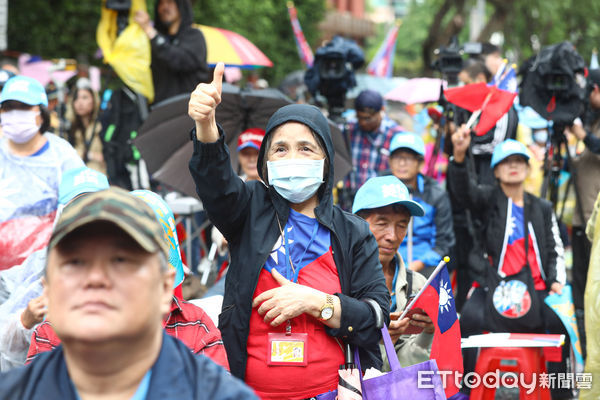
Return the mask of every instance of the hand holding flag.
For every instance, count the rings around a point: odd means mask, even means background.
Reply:
[[[447,256],[440,262],[423,287],[408,306],[400,318],[401,320],[411,308],[422,308],[432,320],[435,327],[430,359],[435,359],[440,371],[451,371],[463,373],[463,364],[461,348],[461,334],[449,276],[446,265],[449,260]],[[446,381],[445,392],[446,396],[450,397],[458,392],[458,388],[455,384],[454,374],[451,374]]]
[[[473,112],[467,124],[470,129],[479,116],[479,122],[475,128],[475,133],[479,136],[483,135],[495,126],[496,122],[510,109],[518,92],[515,65],[509,65],[506,59],[492,80],[489,84],[481,82],[454,88],[448,89],[444,92],[446,99],[451,103]]]

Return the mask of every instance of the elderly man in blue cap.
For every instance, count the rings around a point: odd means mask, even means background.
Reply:
[[[424,314],[417,314],[398,320],[410,297],[415,295],[424,285],[426,280],[424,276],[407,268],[398,250],[407,232],[411,217],[421,217],[426,213],[421,205],[410,198],[409,192],[401,180],[393,176],[383,176],[370,179],[357,191],[351,211],[366,220],[378,244],[379,259],[382,265],[387,287],[391,296],[391,321],[388,329],[401,364],[407,366],[428,360],[433,338],[434,326],[430,318]],[[385,350],[381,353],[385,358]],[[384,368],[389,364],[385,363]]]
[[[412,199],[419,203],[425,210],[425,215],[414,219],[409,228],[407,241],[403,241],[399,250],[409,269],[420,272],[428,276],[444,256],[448,254],[455,242],[453,227],[452,214],[449,197],[436,180],[421,173],[425,154],[425,145],[422,138],[417,134],[409,132],[402,132],[394,136],[390,145],[390,169],[393,175],[400,179],[407,187]]]
[[[355,100],[356,121],[350,121],[345,130],[345,134],[350,145],[352,161],[352,170],[345,179],[343,185],[339,192],[340,205],[345,209],[351,209],[352,200],[357,190],[370,178],[376,176],[388,168],[389,146],[394,135],[404,129],[386,115],[383,97],[377,92],[373,90],[363,90]]]

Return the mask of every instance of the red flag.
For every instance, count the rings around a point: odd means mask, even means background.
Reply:
[[[480,112],[479,121],[475,129],[475,133],[479,136],[482,136],[495,126],[496,122],[509,110],[512,105],[517,94],[517,90],[516,73],[513,66],[505,66],[494,79],[492,83],[488,85],[482,82],[449,89],[443,92],[449,102],[472,112]]]
[[[423,288],[421,293],[412,308],[422,308],[433,321],[435,328],[431,351],[429,359],[435,359],[440,371],[463,372],[463,362],[461,348],[461,334],[450,280],[446,265],[444,265],[427,286]],[[458,392],[459,388],[455,383],[455,374],[449,374],[445,380],[445,393],[448,398]]]

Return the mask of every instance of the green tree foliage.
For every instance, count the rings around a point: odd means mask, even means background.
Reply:
[[[92,61],[97,49],[96,39],[96,29],[100,16],[100,0],[9,0],[8,35],[9,50],[34,54],[47,58],[74,58],[85,56]],[[228,29],[243,35],[265,53],[274,62],[274,67],[260,70],[260,74],[275,84],[288,73],[303,67],[297,52],[285,1],[279,0],[194,0],[193,4],[196,23]],[[296,5],[300,22],[307,40],[313,49],[318,47],[319,34],[317,26],[324,16],[325,4],[324,0],[300,0]],[[149,12],[153,16],[154,0],[147,0]]]
[[[82,56],[92,59],[98,47],[95,42],[96,26],[100,17],[100,1],[63,0],[8,0],[8,50],[39,55],[45,58],[75,58]]]
[[[567,40],[571,41],[585,60],[589,62],[592,49],[599,46],[600,22],[597,18],[600,13],[600,2],[592,0],[486,0],[486,24],[479,38],[480,41],[488,41],[493,33],[500,32],[504,37],[503,51],[513,56],[513,61],[520,63],[537,52],[536,45],[545,46]],[[431,61],[435,59],[434,50],[441,45],[447,44],[453,34],[457,34],[461,44],[468,40],[469,28],[469,13],[477,0],[413,0],[410,5],[408,14],[403,20],[399,32],[395,63],[395,75],[408,76],[430,75],[434,73],[429,67]],[[372,46],[379,46],[382,38],[377,43],[369,42]]]

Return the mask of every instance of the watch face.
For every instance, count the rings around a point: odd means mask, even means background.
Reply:
[[[321,311],[321,318],[325,320],[326,320],[330,319],[333,315],[333,308],[329,307],[325,308]]]

